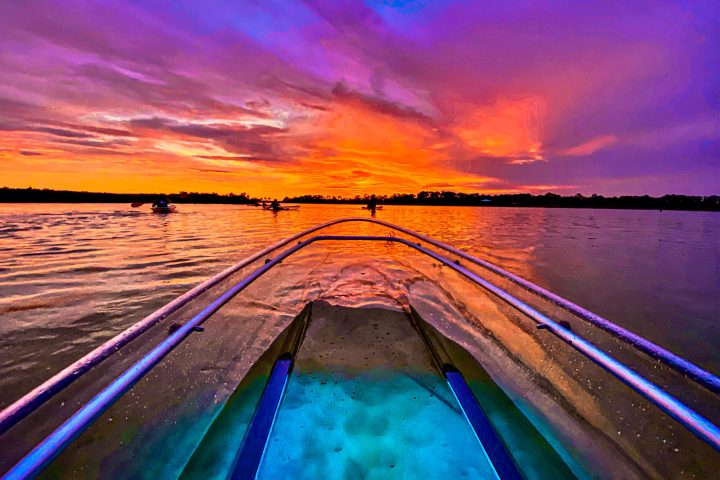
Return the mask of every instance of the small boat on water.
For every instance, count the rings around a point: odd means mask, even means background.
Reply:
[[[373,209],[367,206],[362,206],[361,209],[367,210],[371,210]],[[382,210],[383,208],[384,207],[380,205],[375,207],[375,210]]]
[[[280,211],[294,210],[298,210],[300,209],[300,205],[282,205],[275,207],[271,205],[267,204],[263,204],[262,206],[263,210]]]
[[[406,228],[371,218],[337,219],[305,230],[259,252],[216,275],[104,343],[0,412],[0,470],[6,479],[84,476],[90,478],[272,479],[279,478],[469,478],[473,479],[658,478],[713,478],[720,461],[720,429],[717,425],[719,377],[630,331],[493,264]],[[341,304],[362,285],[376,289],[355,250],[345,258],[351,265],[334,264],[343,274],[325,290],[311,290],[327,279],[313,278],[320,258],[329,258],[334,250],[311,260],[312,270],[293,277],[301,283],[272,296],[267,283],[242,302],[243,291],[277,268],[288,277],[296,252],[338,243],[360,245],[374,242],[412,253],[406,291],[392,278],[388,289],[351,306]],[[361,221],[390,231],[380,235],[323,234],[322,230],[348,223],[353,233]],[[317,292],[338,292],[353,274],[364,278],[330,302]],[[303,302],[287,300],[301,291]],[[258,319],[253,306],[265,315],[282,314]],[[386,247],[366,250],[381,256]],[[401,268],[395,263],[382,277]]]
[[[165,206],[155,206],[151,207],[153,213],[159,213],[163,214],[172,213],[176,211],[176,206],[174,205],[169,205]]]

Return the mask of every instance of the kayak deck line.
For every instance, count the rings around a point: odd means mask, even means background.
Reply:
[[[506,446],[502,441],[479,402],[468,385],[462,374],[452,363],[452,359],[442,346],[433,341],[422,327],[419,321],[419,314],[412,308],[409,317],[414,329],[416,330],[429,353],[437,370],[442,374],[460,407],[463,414],[473,431],[495,472],[500,480],[522,480],[522,477]]]
[[[452,365],[445,365],[444,370],[444,376],[462,410],[463,414],[470,425],[500,480],[522,480],[522,476],[484,411],[470,389],[462,374]]]
[[[283,348],[284,352],[276,359],[270,375],[253,415],[252,419],[233,462],[229,479],[234,480],[251,480],[255,479],[264,455],[291,372],[299,349],[304,340],[312,307],[301,312],[302,320],[299,327],[292,329],[285,340]]]
[[[720,377],[652,342],[582,307],[500,267],[429,237],[400,226],[376,218],[348,217],[329,221],[307,229],[278,242],[243,260],[205,281],[110,339],[59,372],[11,404],[0,412],[0,435],[8,430],[78,378],[149,329],[205,292],[237,272],[272,252],[314,232],[339,224],[351,222],[365,222],[380,225],[405,234],[439,248],[501,276],[597,327],[682,374],[712,392],[720,394]]]
[[[256,478],[274,424],[293,364],[293,360],[289,354],[285,353],[276,360],[269,379],[266,385],[247,431],[240,451],[239,451],[229,478],[233,480],[252,480]]]
[[[505,291],[447,258],[408,240],[391,236],[318,235],[299,242],[273,258],[237,283],[126,370],[41,442],[4,476],[5,480],[31,478],[38,474],[95,420],[177,346],[181,343],[200,325],[240,292],[269,270],[286,258],[309,245],[322,241],[375,241],[400,243],[427,255],[447,266],[515,308],[613,375],[670,416],[714,449],[720,452],[720,428],[686,405],[624,364],[604,352],[591,343]]]

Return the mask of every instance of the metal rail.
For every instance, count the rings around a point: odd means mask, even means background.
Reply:
[[[697,383],[715,393],[720,393],[720,377],[713,374],[642,337],[549,291],[503,269],[489,262],[477,258],[453,247],[403,227],[377,219],[361,217],[352,217],[329,221],[305,230],[274,244],[230,267],[192,289],[93,350],[75,362],[56,374],[0,412],[0,434],[2,434],[85,373],[149,329],[212,287],[271,252],[309,234],[334,225],[350,222],[366,222],[380,225],[404,233],[457,256],[499,275],[532,292],[620,339],[681,373]]]
[[[429,256],[451,268],[520,311],[603,368],[658,407],[716,450],[720,452],[720,428],[662,389],[584,339],[510,294],[447,258],[408,240],[389,236],[363,236],[319,235],[300,242],[272,259],[236,284],[153,349],[82,407],[57,429],[42,441],[4,476],[2,480],[13,480],[31,478],[38,474],[97,418],[200,325],[236,295],[277,264],[306,246],[319,241],[380,241],[401,243]]]
[[[366,218],[359,218],[361,220],[382,225],[423,240],[427,243],[458,256],[505,278],[519,286],[547,300],[593,325],[609,333],[655,359],[659,360],[704,387],[715,393],[720,393],[720,377],[706,370],[633,332],[558,295],[485,260],[479,259],[460,250],[431,238],[408,229],[381,220]]]
[[[54,375],[0,412],[0,435],[12,427],[74,381],[149,329],[211,288],[269,253],[311,233],[338,223],[337,219],[305,230],[270,246],[230,267],[200,284],[141,320],[88,353],[81,358]]]
[[[256,270],[236,284],[164,340],[124,372],[76,412],[57,429],[42,441],[14,467],[3,476],[1,480],[13,480],[34,478],[97,418],[109,408],[119,398],[133,386],[159,362],[203,323],[236,295],[282,260],[304,246],[300,244],[283,252],[283,256],[277,257]]]

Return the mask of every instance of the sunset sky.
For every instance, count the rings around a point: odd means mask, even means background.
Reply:
[[[0,186],[123,192],[247,192],[258,197],[307,194],[344,195],[442,190],[492,193],[509,191],[602,194],[720,194],[720,9],[718,1],[511,1],[505,2],[408,0],[326,1],[70,1],[0,0]]]

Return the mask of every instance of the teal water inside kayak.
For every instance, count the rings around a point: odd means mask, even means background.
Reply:
[[[258,479],[295,478],[457,478],[480,479],[498,478],[493,467],[444,378],[440,375],[427,348],[405,313],[376,309],[353,309],[332,307],[316,304],[310,325],[298,353],[257,474]],[[271,350],[255,367],[248,380],[238,389],[215,421],[183,471],[182,478],[225,478],[229,475],[271,366],[277,348]],[[575,478],[569,468],[476,363],[472,365],[473,371],[461,360],[470,382],[526,478]]]
[[[339,319],[330,310],[315,314],[297,358],[295,369],[289,381],[258,475],[260,479],[296,478],[301,479],[328,478],[418,478],[422,476],[437,478],[495,478],[494,472],[448,386],[435,370],[430,357],[418,335],[401,315],[372,320],[373,312],[343,312]]]
[[[260,479],[296,478],[301,479],[332,478],[417,478],[424,476],[435,478],[497,478],[445,382],[435,375],[375,371],[356,376],[305,371],[291,377],[258,475]]]

